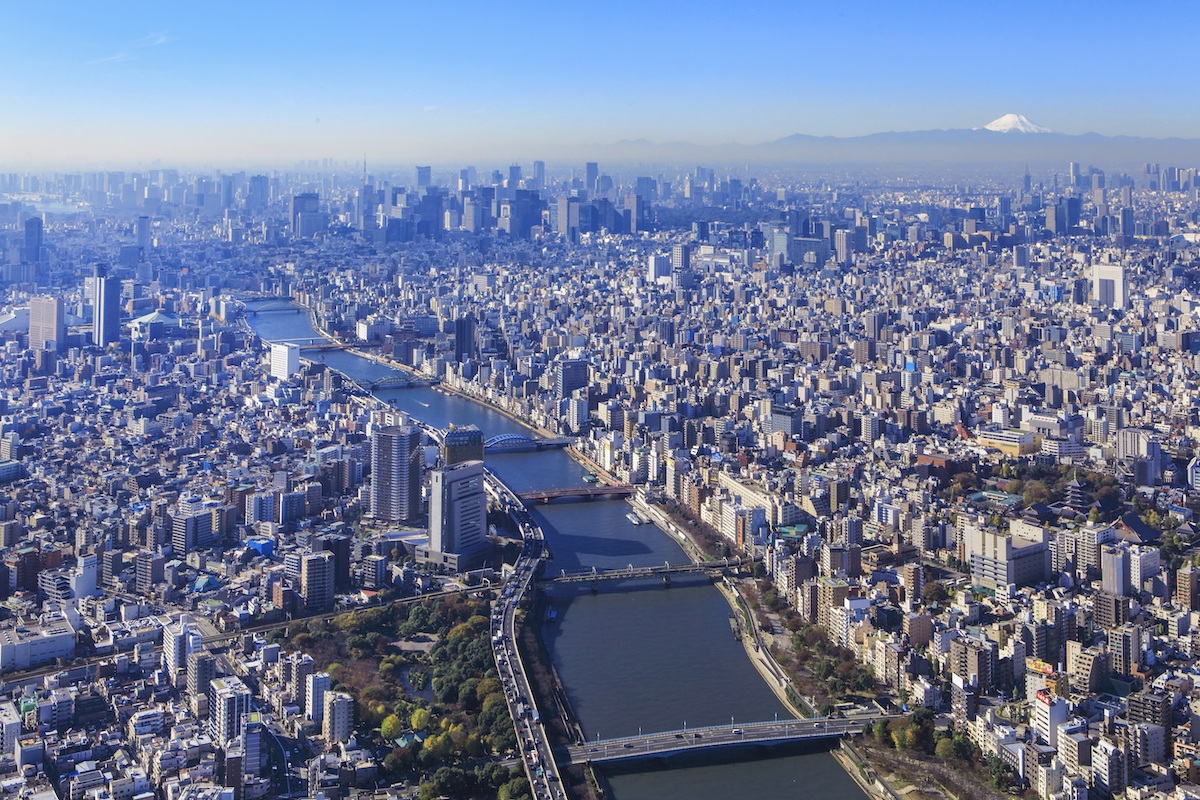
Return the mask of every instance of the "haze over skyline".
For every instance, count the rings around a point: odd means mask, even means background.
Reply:
[[[518,9],[493,3],[353,5],[348,12],[326,3],[180,5],[135,2],[112,7],[72,2],[51,12],[10,2],[2,9],[0,165],[11,167],[170,163],[283,164],[311,158],[358,159],[380,164],[479,159],[576,158],[588,148],[629,140],[756,144],[795,134],[854,136],[884,131],[979,127],[1012,111],[1056,132],[1200,139],[1200,109],[1185,100],[1172,77],[1191,74],[1190,53],[1163,38],[1164,17],[1186,30],[1200,15],[1190,4],[1170,3],[1156,15],[1132,13],[1116,4],[1015,2],[994,10],[936,1],[913,6],[869,1],[850,8],[762,1],[737,7],[702,2],[644,5],[618,0],[599,8],[560,4]]]

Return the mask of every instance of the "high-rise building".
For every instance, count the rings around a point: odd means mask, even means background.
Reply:
[[[41,217],[31,217],[25,221],[24,230],[24,242],[22,258],[27,263],[41,263],[44,238],[43,221]]]
[[[1146,690],[1129,695],[1127,702],[1127,716],[1130,722],[1143,723],[1150,726],[1154,733],[1162,739],[1155,750],[1160,751],[1169,758],[1171,753],[1172,707],[1170,695],[1154,690]]]
[[[181,514],[172,517],[172,534],[171,543],[175,557],[180,558],[191,552],[209,549],[214,543],[213,513],[209,510],[203,510],[198,513],[185,515]]]
[[[251,692],[237,676],[212,679],[209,689],[209,732],[216,746],[221,747],[241,734],[244,715],[250,711]]]
[[[189,696],[193,697],[208,696],[212,682],[216,676],[215,670],[216,666],[215,658],[208,650],[199,649],[189,654],[187,665],[187,691]]]
[[[431,166],[416,166],[416,184],[418,192],[431,186]]]
[[[300,347],[294,343],[271,343],[271,376],[281,381],[287,381],[300,370]]]
[[[1102,548],[1101,560],[1102,591],[1110,595],[1125,596],[1130,594],[1131,586],[1131,575],[1130,554],[1127,546],[1113,545],[1107,545]]]
[[[249,178],[249,188],[246,200],[246,207],[251,210],[261,211],[266,209],[270,200],[269,180],[266,175],[254,175]]]
[[[374,432],[372,439],[372,462],[371,513],[378,521],[405,522],[415,519],[420,514],[420,490],[423,455],[420,430],[413,426],[406,425],[385,427]]]
[[[137,245],[139,253],[139,257],[144,259],[149,253],[151,246],[151,220],[149,216],[141,215],[137,218],[136,225],[136,229]]]
[[[338,534],[327,533],[313,539],[312,548],[333,554],[333,578],[335,588],[341,590],[349,589],[350,580],[351,542],[350,537]]]
[[[14,754],[18,740],[22,732],[22,726],[21,717],[18,713],[15,704],[11,701],[0,702],[0,756],[10,756]]]
[[[484,460],[485,443],[482,431],[473,424],[461,427],[453,427],[446,432],[443,442],[443,462],[448,466],[472,460],[480,461]]]
[[[481,550],[487,543],[486,495],[484,488],[484,469],[482,461],[466,461],[433,472],[430,494],[430,549],[440,553],[467,554]]]
[[[387,587],[387,572],[388,560],[385,556],[373,554],[365,557],[362,563],[361,581],[364,588],[371,589],[381,589]]]
[[[325,221],[324,216],[321,212],[319,195],[315,193],[301,193],[293,197],[291,210],[292,232],[294,237],[304,239],[310,238],[323,227]]]
[[[143,597],[150,595],[154,586],[164,580],[165,557],[160,553],[156,553],[141,549],[135,556],[136,592]]]
[[[1098,263],[1092,266],[1092,292],[1093,300],[1103,307],[1123,310],[1126,306],[1127,294],[1125,270],[1123,265]]]
[[[557,397],[561,399],[566,399],[576,390],[588,386],[589,378],[589,366],[587,361],[580,359],[572,359],[559,362],[555,389]]]
[[[690,270],[691,264],[691,248],[689,244],[685,243],[673,245],[671,257],[671,265],[673,270],[681,270],[685,271]]]
[[[334,576],[335,557],[333,552],[322,552],[306,554],[301,561],[300,592],[308,612],[332,609],[335,589]]]
[[[243,760],[243,777],[258,777],[262,770],[262,742],[264,726],[261,714],[255,710],[243,715],[241,726],[241,733]]]
[[[473,358],[475,354],[476,320],[470,314],[457,318],[455,322],[455,362],[458,363]]]
[[[322,722],[324,717],[325,701],[325,694],[331,690],[331,677],[329,673],[321,672],[307,676],[306,701],[306,714],[308,718],[316,722]]]
[[[31,298],[30,307],[29,348],[35,351],[48,349],[60,352],[65,349],[66,337],[65,315],[62,298],[57,296],[40,296]]]
[[[120,337],[120,304],[121,282],[114,277],[109,276],[106,266],[97,266],[95,270],[95,283],[93,341],[96,346],[105,347],[118,342]]]
[[[589,193],[596,191],[599,178],[598,162],[586,162],[585,169],[585,188]]]
[[[348,693],[331,691],[325,693],[325,701],[323,725],[323,736],[327,746],[332,746],[337,743],[349,739],[352,734],[353,727],[353,699]]]

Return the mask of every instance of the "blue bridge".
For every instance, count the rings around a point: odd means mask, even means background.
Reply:
[[[509,433],[492,437],[486,440],[484,444],[486,453],[523,452],[565,447],[572,441],[566,437],[550,438],[533,438],[520,434]]]

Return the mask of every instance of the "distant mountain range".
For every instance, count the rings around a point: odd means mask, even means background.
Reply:
[[[761,165],[872,167],[904,166],[929,168],[937,165],[977,167],[980,171],[1006,171],[1028,165],[1032,169],[1066,171],[1069,161],[1110,171],[1141,171],[1145,163],[1187,167],[1200,165],[1200,139],[1106,136],[1094,133],[1074,135],[1051,132],[1019,114],[1007,114],[980,128],[876,133],[862,136],[842,137],[797,134],[756,145],[735,144],[702,145],[686,142],[655,143],[645,140],[625,140],[604,148],[596,155],[626,163],[657,164],[677,164],[693,162],[707,166],[752,164]]]

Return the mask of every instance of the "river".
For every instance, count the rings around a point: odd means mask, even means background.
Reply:
[[[730,631],[728,603],[705,578],[675,579],[667,589],[658,581],[612,582],[596,594],[588,587],[554,587],[548,592],[557,620],[544,628],[545,641],[578,719],[588,739],[699,726],[771,720],[790,713],[765,684]],[[865,795],[827,752],[796,752],[764,758],[753,751],[675,763],[668,770],[656,763],[602,771],[614,800],[819,796],[824,800],[859,800]],[[532,512],[545,532],[552,555],[546,572],[686,562],[687,556],[674,540],[654,525],[633,525],[625,516],[631,509],[625,501],[537,505]],[[386,402],[435,427],[475,424],[488,436],[530,431],[486,406],[429,388],[383,390],[378,393]],[[487,467],[515,491],[582,484],[585,471],[562,450],[488,456]],[[264,312],[248,319],[263,339],[315,339],[307,314]],[[354,379],[372,381],[390,372],[386,366],[354,354],[335,351],[310,355]]]

